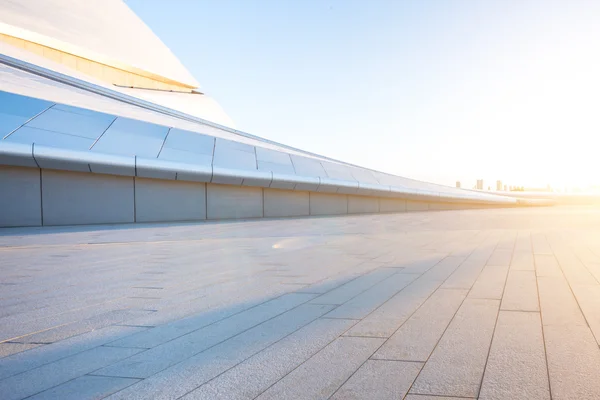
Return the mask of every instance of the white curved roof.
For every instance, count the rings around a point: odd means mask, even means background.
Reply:
[[[144,71],[193,87],[199,87],[198,83],[163,42],[129,8],[122,0],[0,0],[0,32],[41,44],[116,67],[127,66]]]

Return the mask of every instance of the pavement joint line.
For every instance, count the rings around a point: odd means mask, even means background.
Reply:
[[[514,256],[514,252],[516,245],[516,238],[514,239],[511,254],[511,259],[509,263],[506,274],[504,278],[504,282],[496,315],[496,319],[494,325],[488,348],[486,359],[483,370],[479,386],[477,393],[477,398],[479,398],[483,384],[488,363],[491,352],[491,348],[493,343],[499,318],[502,301],[503,300],[509,273],[510,271],[510,265],[512,264],[512,260]]]
[[[354,376],[354,375],[379,349],[385,345],[391,336],[399,330],[403,326],[405,322],[409,320],[421,307],[443,284],[475,251],[485,240],[484,237],[478,245],[474,246],[469,255],[465,257],[463,261],[453,270],[451,274],[438,285],[430,294],[400,325],[378,348],[374,350],[372,354],[339,386],[329,397],[330,398],[335,395],[340,388],[343,387],[346,382]],[[396,295],[404,290],[418,280],[425,274],[450,256],[451,255],[446,255],[436,263],[425,271],[417,278],[412,281],[387,300],[381,304],[374,310],[362,318],[364,319],[366,318],[389,301]],[[412,383],[407,392],[407,395],[412,387]],[[414,379],[413,382],[414,385]]]
[[[490,251],[489,255],[486,259],[483,266],[467,292],[461,303],[454,313],[452,317],[444,329],[442,333],[424,363],[424,365],[428,362],[438,345],[441,340],[454,320],[458,312],[464,303],[472,289],[484,270],[488,260],[492,257],[493,253],[497,247],[499,239],[494,239],[495,244],[494,249]],[[414,379],[406,393],[408,394],[414,394],[410,392],[414,385],[423,369],[422,368]],[[489,233],[473,250],[469,255],[473,254],[479,247],[483,245],[490,236]],[[417,309],[407,320],[419,310]],[[395,333],[402,327],[400,327],[393,333]],[[392,334],[390,337],[394,335]]]

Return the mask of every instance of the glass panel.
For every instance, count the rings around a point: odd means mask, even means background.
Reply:
[[[74,150],[88,150],[95,140],[86,138],[49,131],[26,127],[22,127],[16,131],[5,140],[7,141],[30,144],[33,143],[45,146],[56,147]]]
[[[104,114],[91,115],[85,115],[67,112],[51,108],[26,124],[27,127],[37,128],[78,136],[90,138],[95,140],[106,130],[115,118]]]
[[[128,156],[136,156],[148,158],[156,158],[159,152],[163,142],[163,138],[145,137],[141,137],[138,135],[134,135],[121,132],[110,131],[110,128],[98,141],[93,147],[91,151]]]
[[[110,127],[104,136],[109,135],[118,135],[123,134],[157,138],[164,140],[165,136],[167,135],[168,129],[167,127],[154,124],[131,119],[119,117]]]
[[[215,142],[215,138],[197,133],[173,128],[169,132],[164,147],[173,149],[184,150],[188,152],[203,154],[208,154],[212,156]]]
[[[159,159],[187,163],[206,165],[210,166],[212,163],[212,154],[200,154],[188,151],[167,148],[163,147],[162,151],[160,152]]]
[[[0,91],[0,113],[23,117],[26,119],[30,118],[50,107],[54,103],[34,98],[28,97],[6,92]]]

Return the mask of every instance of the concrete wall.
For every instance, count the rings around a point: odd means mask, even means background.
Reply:
[[[377,197],[359,196],[348,195],[348,214],[367,213],[378,213],[380,208],[379,200]]]
[[[493,205],[427,202],[400,199],[286,190],[140,178],[75,172],[16,167],[0,166],[0,227],[54,225],[66,225],[201,220],[307,216],[312,215],[334,215],[455,209],[487,208]]]
[[[264,189],[264,217],[281,217],[304,216],[309,216],[309,206],[310,208],[309,192],[296,191],[272,189]]]
[[[348,203],[346,195],[330,194],[324,193],[310,192],[310,215],[331,215],[348,214]]]
[[[406,211],[425,211],[429,210],[429,206],[427,202],[416,201],[410,200],[406,200]]]
[[[258,218],[263,217],[263,188],[207,184],[207,219],[228,219],[251,218]]]
[[[0,166],[0,227],[25,226],[39,226],[41,223],[40,170],[35,168],[29,168]]]
[[[379,198],[380,212],[403,212],[407,211],[406,200],[402,199],[388,198]]]
[[[67,225],[113,223],[129,223],[134,222],[134,185],[133,178],[107,175],[49,170],[42,170],[42,198],[43,220],[44,225]]]
[[[160,180],[155,179],[135,178],[135,200],[136,222],[182,221],[191,220],[202,220],[206,219],[206,191],[204,183]]]

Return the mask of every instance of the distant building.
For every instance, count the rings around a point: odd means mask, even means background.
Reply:
[[[484,183],[483,179],[479,179],[478,181],[477,179],[477,184],[476,189],[480,190],[484,190]]]
[[[460,181],[456,181],[456,188],[461,188],[461,182]]]
[[[506,185],[505,184],[503,188],[505,188],[502,190],[507,191],[508,190],[508,186]]]
[[[502,186],[503,188],[502,181],[500,180],[498,180],[496,184],[496,190],[498,191],[502,191]]]

